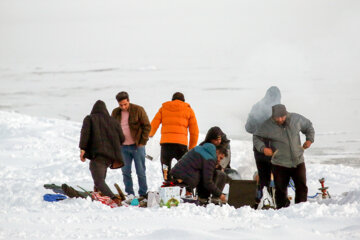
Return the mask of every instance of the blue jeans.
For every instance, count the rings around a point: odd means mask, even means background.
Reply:
[[[145,146],[138,147],[135,145],[124,145],[121,149],[125,165],[122,167],[123,179],[125,186],[125,190],[128,195],[131,194],[135,195],[134,193],[132,177],[131,175],[132,161],[134,160],[136,172],[138,178],[139,188],[139,192],[138,190],[139,195],[146,195],[147,191],[146,171],[145,160]]]

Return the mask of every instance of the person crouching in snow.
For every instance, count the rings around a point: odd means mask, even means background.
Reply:
[[[192,188],[197,188],[198,200],[203,204],[207,204],[210,195],[212,194],[212,202],[217,203],[222,202],[226,202],[226,198],[222,191],[226,181],[226,174],[218,175],[216,171],[216,166],[227,154],[227,150],[223,145],[216,146],[210,143],[206,143],[201,146],[197,146],[184,155],[175,165],[170,172],[170,174],[176,183],[182,183]],[[218,185],[215,184],[216,181]]]
[[[287,197],[287,187],[289,183],[290,177],[293,179],[296,189],[295,194],[295,203],[306,202],[308,189],[306,183],[306,171],[303,154],[305,149],[309,148],[314,141],[315,132],[313,127],[311,121],[299,114],[287,112],[286,107],[280,103],[272,107],[272,116],[263,123],[257,130],[253,136],[253,140],[254,146],[258,151],[263,153],[267,156],[272,156],[271,161],[275,185],[275,200],[277,208],[287,207],[290,203]],[[304,144],[301,144],[300,131],[306,136],[306,140]],[[264,139],[269,139],[271,147],[266,146]]]
[[[99,99],[94,105],[92,109],[91,114],[86,116],[83,121],[81,132],[79,147],[80,147],[80,160],[85,163],[86,159],[90,159],[89,168],[93,179],[95,188],[101,192],[104,195],[108,196],[112,199],[120,206],[121,202],[109,188],[105,181],[108,166],[113,169],[122,168],[124,165],[121,152],[121,146],[125,139],[120,124],[115,119],[111,118],[104,102]]]

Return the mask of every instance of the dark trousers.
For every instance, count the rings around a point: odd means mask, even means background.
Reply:
[[[108,186],[105,181],[106,177],[107,169],[111,164],[111,161],[105,158],[101,157],[96,157],[96,158],[90,161],[89,168],[91,172],[95,187],[103,194],[112,198],[115,196]]]
[[[287,190],[290,179],[290,176],[293,180],[296,188],[295,195],[295,203],[306,202],[307,198],[308,189],[306,183],[306,170],[305,163],[301,163],[295,168],[288,168],[276,165],[272,166],[274,176],[275,188],[275,199],[278,210],[280,208],[289,206],[290,202],[288,199]]]
[[[258,196],[257,197],[257,202],[259,202],[261,200],[262,196],[262,191],[263,187],[269,187],[271,178],[271,172],[272,168],[271,161],[271,157],[265,156],[263,153],[259,152],[255,149],[254,150],[254,155],[258,172],[259,178],[259,183],[260,187],[259,191],[260,191]]]
[[[164,143],[162,144],[161,145],[161,160],[162,168],[163,170],[163,165],[167,165],[168,169],[168,173],[170,172],[171,168],[171,163],[173,158],[179,160],[188,150],[186,145],[171,143]]]
[[[226,183],[227,176],[224,172],[220,170],[216,170],[214,174],[213,180],[218,189],[223,190]],[[207,188],[204,185],[202,181],[200,181],[199,185],[196,187],[198,195],[198,197],[207,199],[208,198],[209,198],[211,194]]]

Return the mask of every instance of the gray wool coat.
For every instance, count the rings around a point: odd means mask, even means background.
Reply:
[[[272,160],[271,159],[272,164],[294,169],[299,164],[304,162],[304,155],[303,157],[304,150],[300,138],[300,132],[304,133],[307,140],[314,142],[315,131],[310,120],[299,114],[295,113],[288,113],[284,125],[280,126],[271,117],[264,122],[257,130],[253,136],[254,147],[261,153],[265,147],[264,139],[268,139],[274,152]]]

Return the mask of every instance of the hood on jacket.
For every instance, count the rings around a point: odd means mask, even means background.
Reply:
[[[194,150],[195,151],[201,155],[204,159],[209,160],[217,160],[216,149],[215,145],[214,145],[210,143],[206,143],[200,146],[195,147]]]
[[[103,114],[107,116],[110,116],[105,104],[102,100],[97,100],[92,109],[91,114]]]
[[[272,106],[277,105],[275,104],[280,104],[281,98],[280,89],[274,86],[268,89],[264,97],[258,102],[254,105],[249,115],[250,115],[252,119],[251,121],[256,121],[256,125],[260,125],[267,119],[272,116]]]
[[[253,106],[249,114],[245,127],[246,131],[252,134],[254,134],[256,131],[261,125],[266,120],[272,115],[272,106],[277,105],[275,104],[280,104],[281,100],[281,94],[279,88],[275,86],[271,86],[267,91],[264,97],[258,102]]]
[[[272,105],[279,104],[281,100],[281,93],[278,87],[274,86],[271,86],[267,91],[263,99],[266,102],[271,103],[275,103]]]
[[[215,140],[219,137],[217,136],[221,136],[221,144],[226,144],[230,142],[229,138],[228,140],[226,134],[224,133],[223,132],[219,127],[215,126],[209,129],[206,135],[205,140],[199,145],[202,145],[206,143],[211,143],[211,140]]]
[[[162,104],[162,107],[166,110],[174,112],[177,112],[185,108],[191,107],[189,106],[191,105],[187,103],[179,100],[172,100],[174,101],[169,101]]]

